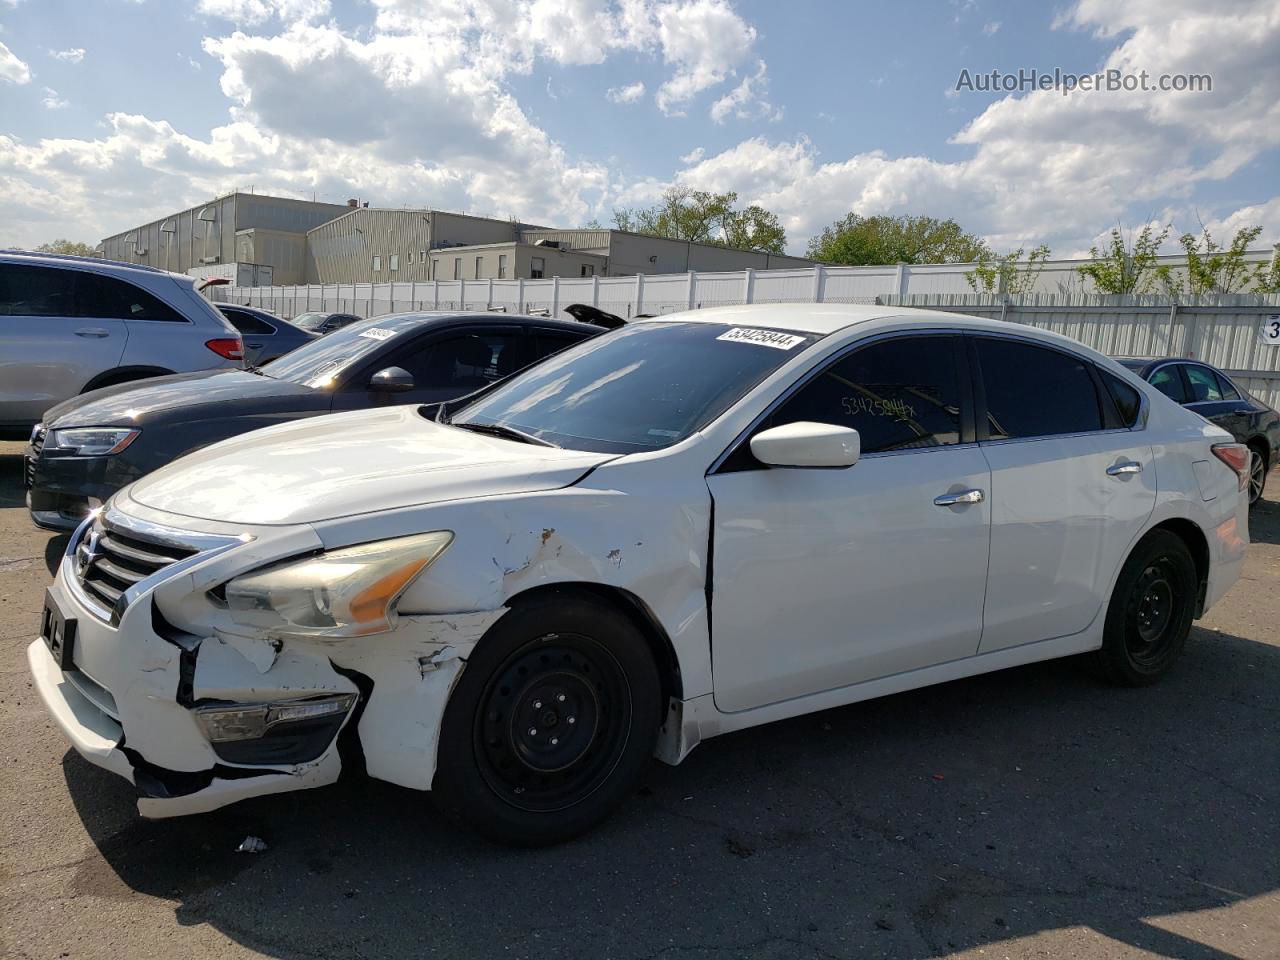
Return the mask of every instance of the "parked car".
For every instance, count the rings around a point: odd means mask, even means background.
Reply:
[[[568,321],[479,313],[423,313],[388,316],[362,322],[310,343],[261,368],[175,376],[93,392],[55,406],[35,430],[25,453],[30,515],[38,527],[72,530],[89,511],[107,500],[117,489],[189,452],[242,433],[291,420],[389,403],[431,404],[465,395],[600,331],[600,327]]]
[[[263,366],[296,348],[317,338],[318,334],[304,330],[264,310],[252,307],[218,303],[217,307],[242,337],[244,346],[244,358],[246,366]]]
[[[45,604],[43,638],[27,648],[36,688],[61,729],[87,759],[132,780],[148,817],[205,811],[246,797],[329,784],[353,761],[375,778],[438,793],[438,808],[495,838],[523,845],[561,840],[596,824],[631,793],[652,753],[673,764],[710,736],[890,693],[1049,658],[1085,653],[1106,677],[1128,686],[1152,683],[1173,668],[1191,626],[1238,578],[1247,548],[1246,448],[1098,353],[1049,331],[934,311],[832,304],[778,304],[701,310],[632,324],[579,344],[463,403],[364,410],[268,428],[197,452],[130,485],[71,537]]]
[[[25,440],[47,409],[72,396],[106,386],[183,371],[242,368],[243,345],[239,334],[213,306],[195,291],[193,279],[144,266],[83,257],[6,251],[0,253],[0,404],[0,437]]]
[[[1140,359],[1122,358],[1118,361],[1166,395],[1231,433],[1235,439],[1249,448],[1251,459],[1249,470],[1249,501],[1252,506],[1261,500],[1269,471],[1280,462],[1280,414],[1235,384],[1226,373],[1206,363],[1180,358]]]
[[[324,335],[360,321],[362,318],[352,314],[342,313],[308,312],[295,316],[292,320],[293,324],[303,330],[313,332],[319,335]]]

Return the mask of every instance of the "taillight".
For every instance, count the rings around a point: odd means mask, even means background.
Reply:
[[[1221,443],[1212,445],[1212,451],[1216,456],[1236,473],[1238,481],[1238,488],[1243,491],[1248,484],[1251,452],[1247,446],[1237,443]]]
[[[217,338],[206,341],[206,346],[212,351],[226,359],[240,362],[244,357],[243,341],[239,338]]]

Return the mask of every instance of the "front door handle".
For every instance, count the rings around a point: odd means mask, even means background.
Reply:
[[[933,501],[935,505],[947,507],[979,503],[986,499],[982,489],[971,489],[937,496]]]
[[[1107,468],[1106,472],[1109,476],[1120,477],[1137,474],[1142,472],[1143,468],[1142,464],[1133,461],[1114,464]]]
[[[81,328],[74,331],[75,335],[87,338],[104,338],[109,336],[109,331],[103,328]]]

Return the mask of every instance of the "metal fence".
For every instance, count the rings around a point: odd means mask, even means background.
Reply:
[[[1269,321],[1280,320],[1280,295],[1218,295],[1177,302],[1150,296],[1108,296],[1044,293],[1018,298],[949,293],[904,294],[903,267],[818,267],[797,269],[605,277],[310,285],[286,287],[210,287],[214,300],[258,306],[289,318],[308,311],[341,311],[368,317],[414,310],[496,310],[514,313],[545,312],[556,317],[573,303],[587,303],[625,318],[744,303],[833,302],[913,306],[995,318],[1055,330],[1112,356],[1182,356],[1200,359],[1230,372],[1242,386],[1271,406],[1280,406],[1280,344],[1263,341],[1262,330]]]

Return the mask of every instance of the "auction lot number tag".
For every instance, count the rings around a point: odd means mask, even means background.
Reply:
[[[1280,346],[1280,314],[1265,316],[1259,331],[1259,337],[1264,343],[1275,346]]]
[[[761,329],[743,328],[734,328],[716,338],[720,340],[747,343],[783,350],[792,350],[797,344],[804,343],[805,337]]]
[[[395,335],[394,331],[383,328],[374,327],[360,332],[359,336],[381,341],[389,339]]]

